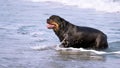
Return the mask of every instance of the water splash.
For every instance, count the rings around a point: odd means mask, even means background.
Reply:
[[[49,50],[50,49],[58,51],[63,53],[70,54],[80,54],[84,53],[88,54],[89,53],[91,55],[102,55],[115,54],[120,54],[120,51],[110,52],[103,51],[91,50],[93,49],[88,50],[83,48],[71,48],[73,47],[67,48],[62,48],[56,45],[52,46],[48,46],[44,45],[46,46],[37,46],[31,47],[32,49],[41,51],[44,50]]]

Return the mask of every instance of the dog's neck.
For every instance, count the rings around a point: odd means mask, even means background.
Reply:
[[[59,37],[60,43],[64,38],[63,34],[65,34],[59,30],[57,31],[54,30],[55,34]]]
[[[60,30],[55,31],[57,30],[54,30],[55,34],[59,37],[60,42],[62,42],[65,37],[65,33],[66,34],[70,31],[68,29],[72,28],[74,25],[70,23],[66,24],[66,26],[63,26],[65,27],[58,29]],[[71,25],[71,27],[67,27],[70,25]]]

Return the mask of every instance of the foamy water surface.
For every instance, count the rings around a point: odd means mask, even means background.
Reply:
[[[118,0],[30,0],[33,2],[55,2],[65,4],[63,5],[75,6],[79,8],[86,8],[93,9],[99,11],[112,12],[120,12],[120,1]]]

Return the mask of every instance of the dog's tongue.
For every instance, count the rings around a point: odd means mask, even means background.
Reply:
[[[55,25],[49,24],[47,24],[47,28],[50,29],[54,28]]]

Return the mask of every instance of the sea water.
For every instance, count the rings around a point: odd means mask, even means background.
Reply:
[[[119,68],[120,60],[120,1],[118,0],[0,0],[0,68],[89,68],[111,68],[116,67],[114,68]],[[76,25],[92,27],[100,30],[104,32],[108,37],[109,48],[103,51],[89,50],[88,50],[81,48],[59,48],[60,43],[57,37],[52,30],[48,30],[46,26],[46,19],[53,15],[58,15],[62,17],[68,21]]]

